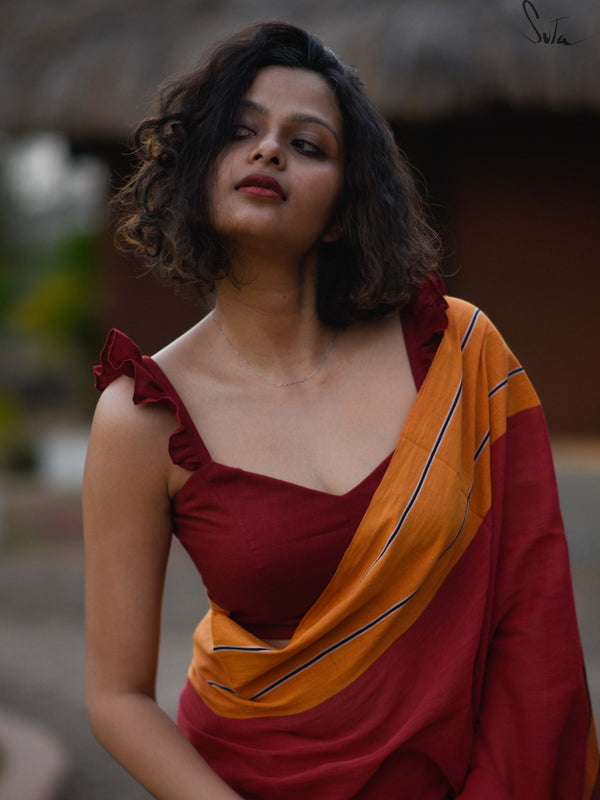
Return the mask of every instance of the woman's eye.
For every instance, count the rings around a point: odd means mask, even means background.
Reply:
[[[305,155],[320,157],[324,155],[322,150],[312,143],[302,139],[294,139],[293,142],[293,146],[300,152]]]
[[[238,125],[235,130],[234,135],[234,139],[241,139],[253,135],[254,132],[248,127],[244,125]]]

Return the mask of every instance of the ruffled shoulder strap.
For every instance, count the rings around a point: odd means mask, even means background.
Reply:
[[[173,415],[178,425],[177,429],[169,438],[169,453],[174,463],[188,470],[193,471],[210,460],[210,456],[181,398],[157,363],[151,358],[142,354],[139,348],[127,335],[113,328],[109,333],[100,356],[100,364],[94,367],[96,389],[102,391],[119,376],[126,375],[134,380],[134,385],[132,401],[137,404],[155,403],[167,408]]]
[[[420,389],[433,360],[448,324],[447,310],[448,304],[444,296],[444,283],[437,273],[429,273],[421,284],[416,288],[409,303],[402,311],[401,315],[404,337],[411,368],[417,389]]]

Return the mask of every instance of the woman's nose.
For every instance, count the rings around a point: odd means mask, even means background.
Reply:
[[[250,161],[254,162],[261,161],[268,163],[280,168],[284,167],[284,158],[282,150],[278,141],[275,136],[266,136],[257,142],[250,155]]]

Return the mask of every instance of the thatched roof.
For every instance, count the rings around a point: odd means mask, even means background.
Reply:
[[[577,109],[600,109],[600,3],[596,0],[537,0],[526,6],[540,33],[553,29],[552,19],[565,16],[557,30],[571,41],[585,39],[576,45],[533,43],[537,37],[520,0],[309,0],[263,0],[8,0],[3,0],[0,40],[0,130],[17,131],[51,127],[81,138],[123,138],[134,121],[145,115],[157,85],[169,75],[191,67],[209,44],[234,28],[253,20],[275,17],[295,22],[317,34],[345,60],[357,66],[375,101],[388,116],[400,119],[436,118],[492,102]]]

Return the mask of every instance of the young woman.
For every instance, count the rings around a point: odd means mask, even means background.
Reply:
[[[85,475],[88,642],[87,701],[91,725],[99,740],[152,794],[165,800],[247,798],[299,800],[586,799],[600,797],[598,759],[571,590],[568,561],[542,410],[523,370],[485,315],[465,302],[443,297],[435,270],[435,241],[423,221],[414,185],[387,126],[363,95],[358,78],[314,37],[286,23],[266,23],[249,28],[221,43],[204,64],[169,87],[157,115],[137,130],[141,167],[120,195],[121,237],[145,253],[162,276],[215,296],[214,311],[151,359],[123,334],[112,330],[95,373],[102,394],[94,420]],[[181,539],[207,587],[212,609],[196,630],[188,680],[182,692],[177,725],[156,705],[154,693],[163,581],[172,532]]]

